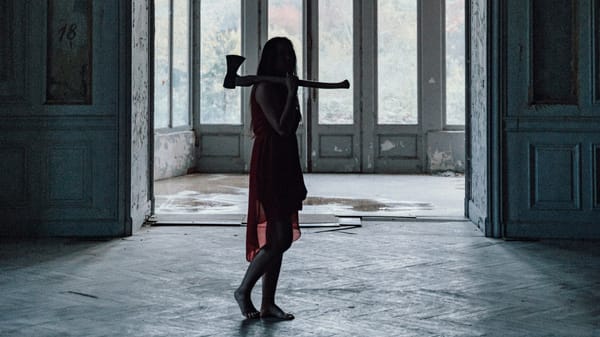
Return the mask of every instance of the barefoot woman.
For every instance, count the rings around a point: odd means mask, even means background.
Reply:
[[[240,286],[234,294],[244,316],[248,318],[271,318],[287,320],[295,318],[290,314],[285,312],[276,305],[274,300],[283,254],[300,235],[298,224],[298,212],[301,208],[307,192],[304,183],[299,159],[297,139],[295,133],[301,118],[297,96],[296,57],[292,44],[287,38],[277,37],[268,41],[264,46],[256,75],[264,75],[286,77],[285,85],[264,82],[254,85],[251,94],[252,127],[255,138],[252,153],[249,181],[249,205],[247,221],[246,257],[250,264]],[[251,302],[251,291],[257,281],[262,275],[262,304],[259,312]]]

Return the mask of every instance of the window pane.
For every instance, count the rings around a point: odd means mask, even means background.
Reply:
[[[417,69],[417,0],[378,0],[378,113],[377,120],[379,124],[418,124],[418,92]]]
[[[465,121],[465,25],[464,0],[446,0],[446,124],[453,125],[464,125]]]
[[[241,2],[237,0],[204,0],[199,2],[201,7],[201,60],[200,64],[201,78],[200,88],[201,92],[200,98],[201,104],[201,123],[208,124],[241,124],[241,89],[228,90],[222,86],[226,70],[225,54],[241,54]]]
[[[155,5],[155,57],[154,104],[154,120],[155,128],[163,128],[168,127],[169,119],[169,90],[170,86],[169,79],[169,0],[156,0]]]
[[[302,30],[302,19],[303,15],[302,0],[268,0],[268,38],[280,36],[286,37],[291,40],[296,53],[297,63],[297,71],[299,78],[303,78],[303,54],[302,43],[303,39]],[[299,87],[298,94],[299,102],[303,103],[303,90]]]
[[[319,81],[336,82],[347,79],[351,82],[351,88],[347,90],[319,90],[319,124],[353,124],[353,118],[353,15],[353,0],[329,0],[327,1],[319,1]]]
[[[189,28],[189,0],[174,0],[173,7],[173,65],[172,74],[173,90],[172,94],[173,126],[189,125]]]

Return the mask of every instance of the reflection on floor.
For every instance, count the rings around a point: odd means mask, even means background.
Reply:
[[[464,176],[455,174],[433,175],[305,174],[305,182],[309,192],[301,214],[306,220],[308,215],[332,215],[340,217],[424,217],[463,218]],[[155,214],[162,219],[209,219],[207,218],[237,221],[246,214],[248,193],[248,176],[243,174],[194,174],[155,182]]]

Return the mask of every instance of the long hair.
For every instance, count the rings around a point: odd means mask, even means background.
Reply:
[[[268,40],[264,45],[256,74],[258,75],[286,77],[287,72],[297,77],[297,61],[296,54],[291,41],[285,37],[275,37]],[[282,70],[284,69],[277,69],[276,65],[278,59],[285,56],[281,54],[281,50],[279,46],[283,47],[282,49],[288,51],[290,58],[290,69]],[[285,97],[286,93],[286,89],[285,85],[277,85],[272,88],[276,90],[278,95]],[[256,86],[253,86],[251,92],[251,97],[254,97]],[[253,130],[253,121],[251,120],[250,130]]]
[[[297,61],[296,54],[291,41],[285,37],[274,37],[267,41],[264,46],[262,52],[257,71],[257,75],[278,76],[285,76],[287,73],[279,73],[277,69],[274,66],[277,59],[282,57],[278,48],[280,46],[281,46],[288,50],[291,58],[291,69],[286,70],[293,75],[297,76]]]

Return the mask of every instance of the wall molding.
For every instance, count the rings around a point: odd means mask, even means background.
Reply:
[[[3,143],[0,147],[0,158],[3,158],[0,162],[1,171],[0,184],[2,192],[0,195],[0,208],[25,207],[29,202],[29,178],[30,174],[29,169],[29,152],[27,147],[22,144]],[[16,164],[11,166],[11,163]]]
[[[581,148],[580,144],[550,144],[534,143],[529,145],[529,167],[528,171],[529,175],[529,208],[533,210],[570,210],[581,209],[581,169],[582,165],[581,160]],[[559,197],[556,193],[562,189],[565,189]]]
[[[14,1],[3,1],[2,6],[3,13],[0,16],[0,40],[2,40],[2,54],[0,60],[0,66],[3,70],[0,74],[0,104],[23,104],[27,102],[27,92],[28,68],[26,60],[30,59],[29,50],[30,36],[28,23],[30,19],[29,1]]]

